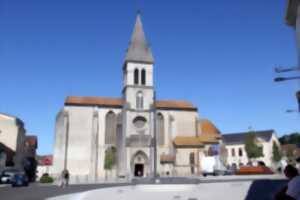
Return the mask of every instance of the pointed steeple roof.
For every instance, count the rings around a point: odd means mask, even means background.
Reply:
[[[136,62],[140,62],[153,63],[154,61],[151,50],[146,40],[140,15],[139,13],[136,18],[136,20],[129,47],[126,55],[125,62],[133,61]]]

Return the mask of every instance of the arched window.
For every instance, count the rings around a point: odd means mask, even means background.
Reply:
[[[136,69],[134,71],[134,84],[139,84],[139,71],[140,70]]]
[[[193,152],[191,152],[189,156],[191,170],[191,174],[195,174],[194,173],[195,169],[194,171],[195,159],[195,153]]]
[[[146,70],[144,69],[142,69],[141,74],[141,83],[142,85],[146,85]]]
[[[105,144],[116,144],[116,134],[117,124],[117,120],[116,116],[114,112],[111,111],[107,113],[106,117],[106,121],[105,136]]]
[[[158,113],[157,118],[157,134],[158,144],[160,145],[164,145],[164,118],[162,114],[160,113]]]
[[[232,157],[235,157],[235,149],[233,148],[232,147],[231,152]]]
[[[242,157],[243,155],[243,153],[242,148],[239,148],[239,156]]]
[[[138,93],[137,91],[136,98],[136,108],[139,109],[143,109],[144,106],[142,105],[144,104],[143,99],[143,94],[140,90]]]

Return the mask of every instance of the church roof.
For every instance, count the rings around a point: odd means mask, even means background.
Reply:
[[[193,104],[192,103],[188,101],[176,100],[157,100],[155,106],[159,109],[174,109],[179,108],[189,110],[197,110],[197,108],[193,106]]]
[[[138,62],[153,63],[154,61],[151,50],[148,44],[145,36],[141,19],[140,14],[138,14],[136,18],[136,20],[129,47],[126,55],[125,62],[133,61],[134,62]]]
[[[68,96],[65,100],[65,105],[89,106],[110,107],[118,108],[122,108],[123,104],[123,99],[119,98],[107,97],[95,97],[87,96],[83,97],[79,96]],[[169,100],[160,100],[156,101],[156,108],[164,110],[164,109],[185,110],[197,111],[197,110],[196,106],[195,108],[192,103],[187,101]]]
[[[182,147],[203,147],[204,145],[199,139],[199,137],[195,136],[176,136],[174,140],[173,139],[173,144],[174,142],[175,146]]]
[[[210,120],[206,119],[201,119],[200,121],[199,119],[198,126],[198,135],[204,134],[207,135],[211,135],[220,136],[221,132],[220,131]]]
[[[103,97],[95,97],[87,96],[83,97],[77,96],[68,96],[65,100],[65,105],[70,105],[87,106],[91,106],[110,107],[122,107],[123,103],[123,101],[121,98]]]

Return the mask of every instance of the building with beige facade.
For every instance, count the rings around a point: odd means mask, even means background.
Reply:
[[[155,97],[155,85],[153,77],[154,65],[154,59],[144,33],[140,15],[137,16],[130,43],[123,65],[120,69],[123,73],[123,81],[122,96],[118,98],[106,97],[67,96],[63,107],[57,115],[56,122],[56,130],[52,174],[58,176],[64,169],[68,169],[71,175],[71,179],[91,181],[101,180],[106,177],[109,171],[110,176],[118,178],[130,178],[135,176],[144,177],[153,175],[156,162],[157,172],[160,176],[177,175],[193,175],[201,172],[200,166],[201,158],[213,152],[211,148],[216,146],[220,143],[221,133],[210,121],[199,118],[198,109],[191,102],[184,100],[160,100]],[[112,170],[105,169],[108,152],[114,152],[116,160]],[[157,153],[153,147],[157,145]]]
[[[0,113],[0,171],[1,171],[7,168],[11,168],[24,169],[24,167],[28,161],[30,166],[31,160],[35,160],[37,145],[37,136],[26,136],[26,130],[23,121],[17,117],[8,114]]]
[[[243,132],[241,133],[236,133],[224,134],[222,138],[227,151],[227,164],[229,165],[233,165],[237,166],[246,165],[251,161],[248,157],[245,148],[245,143],[249,132]],[[256,143],[261,147],[262,147],[263,152],[263,156],[259,158],[256,159],[256,161],[263,161],[267,166],[272,167],[273,167],[275,163],[273,161],[273,145],[274,141],[280,148],[280,143],[274,130],[266,130],[262,131],[254,131],[256,138]]]

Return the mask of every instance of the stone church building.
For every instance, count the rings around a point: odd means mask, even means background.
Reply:
[[[162,176],[184,176],[201,173],[200,163],[202,157],[213,153],[214,147],[220,143],[221,136],[219,131],[209,120],[199,119],[198,110],[190,101],[172,100],[157,100],[155,96],[155,89],[153,79],[154,57],[145,37],[140,15],[137,15],[135,24],[130,43],[123,65],[123,83],[122,94],[121,98],[68,96],[65,100],[63,109],[58,114],[56,120],[56,131],[53,162],[53,174],[59,175],[63,169],[69,169],[71,177],[80,179],[84,177],[90,181],[101,180],[107,176],[106,162],[106,155],[109,151],[114,153],[116,161],[109,174],[116,178],[130,178],[136,176],[153,176],[154,162],[154,144],[157,143],[156,163],[158,174]],[[156,134],[156,143],[153,139]]]

